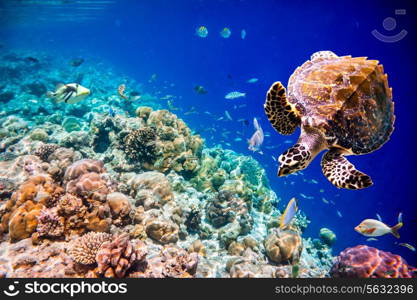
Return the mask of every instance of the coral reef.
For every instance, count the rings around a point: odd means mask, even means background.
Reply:
[[[109,233],[103,233],[91,232],[86,234],[72,242],[69,247],[68,252],[72,259],[76,262],[85,265],[94,264],[96,261],[96,256],[101,247],[105,242],[110,240],[112,237]]]
[[[302,239],[298,232],[291,230],[285,230],[275,229],[269,234],[264,242],[268,257],[273,261],[277,263],[284,263],[288,262],[292,264],[299,261],[302,249]]]
[[[321,228],[319,234],[320,239],[321,241],[329,246],[332,246],[336,241],[336,235],[334,232],[327,228]]]
[[[351,278],[417,278],[417,269],[408,265],[406,261],[400,256],[371,247],[364,245],[359,245],[354,247],[346,249],[339,254],[330,272],[332,277]]]
[[[5,53],[0,64],[1,93],[0,102],[6,103],[0,117],[0,277],[138,277],[142,278],[269,277],[275,278],[328,276],[333,260],[330,247],[334,241],[332,234],[323,231],[319,239],[312,240],[301,236],[310,222],[302,211],[296,215],[289,230],[280,231],[278,221],[282,213],[277,207],[280,199],[269,185],[265,170],[254,158],[218,147],[208,148],[200,135],[193,132],[181,118],[164,108],[165,104],[159,97],[143,90],[143,86],[97,63],[94,58],[87,59],[74,70],[70,63],[57,69],[51,65],[62,65],[58,58],[38,53]],[[69,105],[48,100],[43,95],[45,90],[51,90],[64,79],[91,87],[92,94],[81,102]],[[125,84],[130,96],[141,94],[140,101],[127,101],[116,94],[115,82]],[[27,56],[36,57],[37,63],[26,63]],[[41,69],[45,76],[38,76]],[[171,110],[176,108],[168,103]]]

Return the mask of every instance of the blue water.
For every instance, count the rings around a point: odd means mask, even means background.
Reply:
[[[199,1],[125,1],[108,2],[100,9],[85,14],[82,21],[79,6],[86,5],[75,1],[49,1],[56,4],[19,7],[19,1],[2,1],[0,36],[0,42],[10,48],[40,50],[70,57],[88,55],[100,58],[136,81],[146,83],[153,74],[157,74],[157,82],[143,86],[150,92],[159,90],[182,98],[173,103],[185,109],[177,114],[193,129],[204,137],[208,146],[220,144],[241,153],[254,156],[267,171],[272,187],[282,199],[279,205],[283,208],[291,197],[297,197],[301,208],[312,222],[303,236],[317,237],[320,227],[328,227],[337,234],[338,240],[334,248],[334,255],[347,247],[366,244],[401,255],[411,264],[417,265],[416,253],[395,244],[396,240],[393,236],[384,236],[373,242],[368,241],[352,229],[366,218],[374,218],[378,212],[387,224],[395,226],[398,213],[403,212],[404,227],[400,231],[401,241],[416,245],[417,199],[415,192],[417,164],[415,149],[417,104],[415,100],[416,72],[416,13],[410,2],[374,1],[293,1],[222,1],[211,0]],[[395,130],[390,140],[379,150],[371,154],[348,158],[357,168],[372,176],[375,185],[362,191],[338,190],[322,176],[318,157],[301,175],[284,178],[276,178],[277,164],[270,156],[276,157],[292,144],[284,144],[286,140],[296,141],[299,131],[288,137],[281,136],[272,129],[263,111],[264,96],[272,82],[279,80],[286,84],[291,73],[317,50],[331,50],[340,55],[364,56],[378,60],[383,64],[393,90],[396,117]],[[252,117],[257,117],[265,131],[270,133],[263,146],[263,155],[248,151],[246,140],[234,143],[235,132],[244,130],[247,139],[253,134]],[[383,43],[370,34],[375,29],[386,35],[395,35],[403,29],[409,33],[402,40],[395,43]],[[225,100],[224,95],[235,90],[247,93],[247,97],[233,100]],[[387,16],[397,20],[396,28],[390,31],[384,29],[382,22]],[[203,39],[195,35],[195,28],[205,25],[210,33]],[[219,36],[219,31],[225,27],[231,28],[232,36],[226,40]],[[216,121],[227,110],[235,121]],[[195,85],[202,85],[209,92],[204,95],[195,94]],[[243,126],[237,121],[240,117],[249,120],[249,126]],[[221,134],[225,130],[233,132],[225,142]],[[406,15],[395,15],[395,9],[406,9]],[[245,82],[254,76],[260,80],[252,85]],[[199,114],[185,114],[193,105]],[[243,41],[239,35],[242,29],[246,29],[247,35]],[[213,126],[218,130],[214,134],[203,130]],[[305,200],[299,193],[315,198]],[[234,105],[248,105],[240,109],[234,109]],[[322,202],[322,196],[335,204]],[[10,8],[9,3],[17,3],[17,8]],[[176,84],[166,88],[165,82]],[[211,112],[215,117],[202,112]],[[265,148],[277,145],[276,149]]]

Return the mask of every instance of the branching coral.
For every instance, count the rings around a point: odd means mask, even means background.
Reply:
[[[102,233],[90,232],[78,238],[70,244],[68,251],[69,255],[71,256],[73,260],[80,264],[87,265],[92,264],[96,262],[96,256],[104,242],[109,241],[112,237],[112,235],[107,233]]]
[[[127,234],[123,234],[110,241],[104,242],[96,255],[96,260],[98,265],[96,272],[108,278],[111,277],[123,278],[131,267],[137,263],[142,262],[145,260],[147,252],[142,248],[137,248],[131,243]]]
[[[151,127],[144,127],[139,129],[131,131],[124,139],[124,144],[123,148],[126,155],[130,160],[139,162],[152,164],[156,158],[157,154],[156,139],[157,139],[156,130]]]
[[[64,218],[59,216],[56,208],[51,208],[49,209],[45,208],[40,211],[40,215],[38,216],[38,220],[37,231],[41,237],[58,237],[64,235]]]
[[[59,146],[55,144],[43,144],[37,148],[34,153],[34,155],[38,156],[40,158],[44,161],[48,161],[49,156],[57,149],[59,148]]]

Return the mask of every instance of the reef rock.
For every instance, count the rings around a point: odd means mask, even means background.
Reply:
[[[268,257],[273,261],[277,263],[296,263],[298,262],[303,248],[302,239],[298,232],[291,230],[286,230],[274,229],[267,237],[264,242],[264,244]]]
[[[417,269],[408,265],[406,261],[400,256],[371,247],[364,245],[359,245],[354,247],[346,249],[339,254],[330,272],[332,277],[351,278],[417,278]]]

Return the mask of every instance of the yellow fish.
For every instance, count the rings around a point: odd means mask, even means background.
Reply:
[[[298,211],[298,201],[296,198],[292,198],[287,205],[287,206],[284,212],[281,216],[280,221],[280,228],[282,229],[288,226],[291,222],[293,218]]]
[[[54,92],[50,91],[47,92],[47,97],[52,98],[57,103],[64,102],[68,104],[73,104],[79,102],[85,98],[90,94],[90,90],[76,83],[71,83],[69,84],[58,84],[55,91]]]

